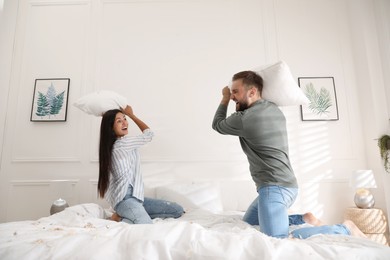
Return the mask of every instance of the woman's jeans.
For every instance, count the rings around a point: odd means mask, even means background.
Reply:
[[[298,193],[298,188],[289,188],[273,185],[260,187],[258,191],[259,196],[250,205],[243,218],[244,221],[252,225],[259,225],[261,232],[273,237],[282,238],[288,237],[289,233],[289,221],[294,222],[291,224],[301,224],[305,222],[297,223],[295,222],[303,219],[296,216],[289,220],[288,210],[295,200]]]
[[[122,221],[131,224],[151,224],[153,218],[177,218],[181,216],[184,211],[182,207],[176,203],[157,199],[148,198],[144,198],[144,202],[132,196],[133,187],[130,184],[128,190],[122,201],[119,202],[114,208],[117,214],[122,217]]]

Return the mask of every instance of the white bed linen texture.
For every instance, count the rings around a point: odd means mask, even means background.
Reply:
[[[242,212],[225,212],[218,214],[199,209],[191,210],[178,219],[155,219],[154,224],[146,225],[134,225],[106,220],[107,212],[100,206],[96,204],[82,204],[70,207],[59,213],[33,221],[20,221],[0,224],[0,259],[109,259],[208,259],[212,260],[223,259],[363,259],[390,259],[390,248],[367,239],[338,235],[317,235],[305,240],[293,239],[279,239],[266,236],[253,227],[242,221]]]

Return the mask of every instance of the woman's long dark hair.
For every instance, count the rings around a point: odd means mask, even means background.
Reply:
[[[117,137],[113,129],[115,118],[117,113],[121,112],[119,109],[110,110],[105,112],[102,118],[100,130],[99,157],[99,173],[98,188],[98,192],[101,198],[103,198],[106,192],[109,185],[109,171],[111,164],[112,153],[112,149]]]

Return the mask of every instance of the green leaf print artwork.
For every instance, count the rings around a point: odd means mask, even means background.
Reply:
[[[61,92],[58,96],[56,93],[56,91],[53,85],[53,83],[51,83],[51,84],[47,91],[46,95],[38,91],[38,93],[37,110],[36,115],[41,117],[46,116],[58,115],[62,108],[64,99],[64,95],[65,91]]]
[[[70,82],[70,78],[47,78],[45,79],[36,79],[35,81],[31,114],[30,121],[34,122],[57,121],[66,121],[69,89]]]
[[[312,82],[306,85],[305,89],[305,93],[310,102],[309,106],[308,107],[313,113],[320,116],[326,114],[330,113],[330,112],[329,108],[333,105],[332,102],[331,94],[330,93],[327,89],[323,87],[318,91],[315,88]]]

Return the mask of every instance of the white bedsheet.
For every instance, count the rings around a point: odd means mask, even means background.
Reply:
[[[185,214],[181,219],[154,220],[154,225],[132,225],[105,220],[105,212],[101,207],[95,204],[83,204],[68,208],[64,211],[35,221],[26,221],[12,222],[0,224],[0,259],[150,259],[211,259],[313,259],[390,259],[390,248],[366,239],[348,236],[334,235],[318,235],[305,240],[291,239],[278,239],[269,237],[261,233],[253,227],[241,221],[241,215],[233,211],[218,215],[199,210],[194,210]]]

